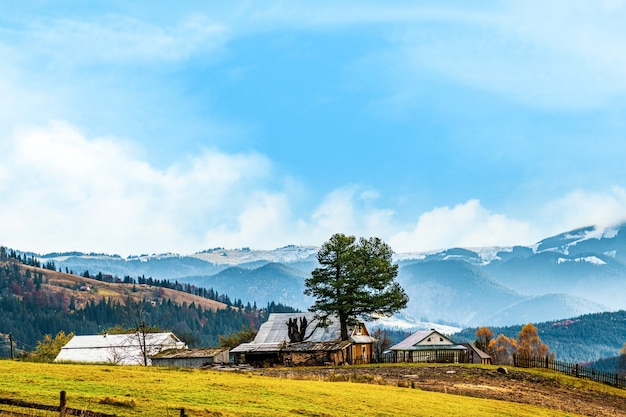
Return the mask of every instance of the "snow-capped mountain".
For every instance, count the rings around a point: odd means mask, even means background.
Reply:
[[[463,326],[486,325],[503,325],[562,319],[588,313],[626,308],[626,224],[608,228],[586,227],[566,232],[527,246],[476,248],[458,248],[418,253],[398,253],[394,258],[399,266],[398,280],[410,296],[409,306],[401,315],[415,320],[454,324]],[[303,295],[304,280],[317,265],[316,256],[319,247],[286,246],[275,250],[231,249],[216,248],[187,256],[169,254],[131,257],[74,254],[51,254],[40,258],[54,261],[57,267],[80,274],[84,271],[131,277],[143,275],[192,283],[214,289],[231,297],[264,305],[269,301],[281,302],[305,310],[312,301]]]

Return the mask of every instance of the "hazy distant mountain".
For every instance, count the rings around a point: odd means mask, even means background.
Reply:
[[[396,254],[395,258],[400,267],[398,279],[409,295],[410,301],[402,316],[418,320],[465,325],[504,325],[561,319],[588,313],[626,308],[626,224],[606,229],[586,227],[547,238],[533,245],[489,248],[454,248],[438,251]],[[64,270],[68,268],[76,273],[88,270],[93,274],[100,272],[120,276],[147,276],[193,283],[225,293],[231,297],[264,305],[269,301],[280,302],[304,310],[312,303],[303,295],[304,280],[317,265],[316,258],[318,248],[289,245],[275,250],[258,251],[247,248],[231,250],[217,248],[186,256],[167,254],[122,258],[114,256],[71,254],[45,256]]]
[[[304,281],[308,275],[303,272],[288,265],[279,263],[269,263],[254,269],[238,267],[230,267],[215,275],[190,277],[185,278],[185,282],[208,288],[212,288],[221,293],[225,293],[232,297],[241,298],[245,304],[248,301],[256,302],[258,307],[263,307],[272,301],[306,311],[312,303],[312,298],[304,296]]]

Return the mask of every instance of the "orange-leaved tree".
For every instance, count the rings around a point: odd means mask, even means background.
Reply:
[[[494,337],[494,333],[490,328],[486,327],[481,327],[476,330],[475,337],[476,335],[476,339],[473,344],[479,349],[485,352],[488,352],[490,343]]]
[[[525,357],[532,358],[530,357],[540,358],[548,356],[554,357],[554,353],[551,353],[548,346],[540,339],[537,328],[532,323],[528,323],[520,331],[517,338],[517,354],[521,357]]]
[[[495,364],[511,364],[513,357],[517,350],[517,341],[513,338],[509,338],[503,334],[499,334],[497,338],[491,340],[488,347],[488,351],[489,351]]]

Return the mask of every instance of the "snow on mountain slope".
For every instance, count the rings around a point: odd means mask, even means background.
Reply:
[[[534,311],[541,320],[561,319],[581,313],[596,311],[604,305],[608,309],[620,309],[626,306],[626,230],[626,224],[608,228],[586,227],[552,236],[531,245],[506,247],[456,248],[423,252],[394,254],[394,260],[400,265],[398,280],[407,292],[411,301],[403,316],[417,318],[421,321],[454,323],[469,325],[484,323],[494,311],[502,312],[498,318],[512,324],[526,316],[523,310]],[[45,255],[42,260],[53,260],[58,268],[73,270],[78,275],[87,269],[92,275],[100,272],[120,277],[142,275],[218,288],[231,298],[263,304],[270,299],[307,310],[310,301],[302,294],[305,277],[317,266],[317,247],[289,245],[275,250],[233,249],[216,248],[187,256],[168,254],[135,256],[124,259],[118,256],[73,253]],[[239,267],[238,275],[227,269]],[[279,263],[289,268],[280,268]]]
[[[289,245],[284,247],[272,250],[252,250],[248,248],[238,249],[229,249],[217,248],[197,253],[190,256],[216,264],[223,264],[231,266],[256,262],[261,261],[286,263],[290,263],[315,259],[319,248],[312,246],[301,246]]]

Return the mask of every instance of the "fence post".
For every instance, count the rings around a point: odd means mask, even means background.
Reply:
[[[579,375],[579,365],[580,364],[576,363],[575,368],[575,375],[578,379]]]
[[[13,339],[12,333],[9,333],[8,335],[9,339],[10,349],[10,353],[11,359],[14,359]]]
[[[183,408],[181,408],[180,413],[180,417],[187,417],[189,416],[185,413],[185,409]]]
[[[60,394],[60,402],[59,409],[60,417],[65,417],[66,415],[66,393],[65,391],[61,391]]]

